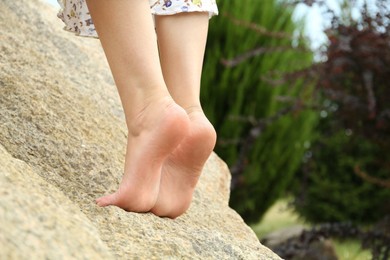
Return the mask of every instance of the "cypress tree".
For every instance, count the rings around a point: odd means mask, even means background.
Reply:
[[[302,26],[292,21],[293,8],[282,1],[230,0],[228,1],[219,1],[220,16],[211,21],[203,74],[201,99],[205,111],[217,130],[218,140],[216,151],[227,163],[231,167],[236,163],[243,148],[243,141],[253,127],[253,121],[271,117],[292,104],[278,101],[280,96],[296,99],[307,99],[306,102],[310,102],[310,88],[303,88],[303,81],[297,80],[275,86],[269,79],[271,72],[286,73],[298,70],[310,65],[312,61],[312,54],[305,50],[304,42],[299,39],[294,39],[293,35],[302,31]],[[284,192],[290,184],[301,161],[304,152],[311,140],[312,127],[316,120],[315,113],[303,110],[296,113],[289,113],[267,126],[251,144],[251,148],[245,156],[245,169],[233,178],[238,181],[233,185],[230,204],[249,222],[258,221],[265,212]],[[232,66],[226,66],[233,64],[223,60],[238,62]],[[241,63],[237,57],[246,57]]]

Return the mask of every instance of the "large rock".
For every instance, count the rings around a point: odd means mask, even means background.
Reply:
[[[255,235],[235,211],[228,207],[230,175],[226,166],[216,155],[211,155],[203,173],[192,205],[187,213],[175,220],[157,217],[152,214],[129,213],[115,207],[100,208],[95,205],[94,199],[116,188],[120,182],[126,142],[126,130],[119,100],[99,40],[76,37],[62,30],[62,24],[56,17],[56,10],[39,0],[0,0],[0,238],[0,259],[114,259],[118,258],[161,259],[169,258],[222,259],[280,259],[277,255],[260,244]]]

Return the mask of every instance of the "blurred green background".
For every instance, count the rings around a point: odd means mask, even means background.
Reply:
[[[230,204],[257,231],[260,238],[270,232],[286,226],[283,220],[271,230],[263,228],[275,219],[275,207],[281,203],[288,205],[286,218],[296,219],[291,225],[299,223],[311,227],[316,224],[329,223],[352,223],[362,230],[369,230],[390,215],[390,61],[389,1],[347,1],[338,1],[338,12],[326,5],[325,1],[230,0],[218,1],[220,16],[211,21],[203,74],[201,99],[205,112],[217,130],[218,136],[216,151],[227,163],[232,173],[232,190]],[[313,44],[304,35],[304,20],[292,19],[296,7],[303,4],[309,7],[318,6],[327,22],[324,30],[327,41],[314,51]],[[347,251],[356,251],[359,243],[357,235],[347,242]],[[355,259],[383,259],[367,253],[357,251]],[[382,231],[388,240],[389,230]],[[338,249],[340,259],[344,254]],[[270,219],[266,214],[274,214]]]

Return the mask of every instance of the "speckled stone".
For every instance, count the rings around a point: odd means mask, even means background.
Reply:
[[[113,257],[107,246],[100,238],[99,232],[86,215],[81,212],[79,207],[70,200],[57,188],[48,183],[32,168],[26,163],[13,157],[0,145],[0,239],[0,244],[2,248],[0,252],[1,259],[22,259],[28,257],[32,259],[51,259],[74,258],[78,256],[90,259],[105,259]]]
[[[115,190],[121,180],[126,140],[126,130],[120,102],[106,61],[98,40],[76,37],[62,30],[61,21],[56,18],[56,10],[39,0],[0,1],[0,232],[0,259],[281,259],[260,243],[254,234],[237,213],[228,207],[230,174],[224,162],[213,154],[207,163],[195,193],[194,201],[187,213],[175,220],[157,217],[150,213],[144,214],[129,213],[115,207],[99,208],[94,203],[95,198]]]

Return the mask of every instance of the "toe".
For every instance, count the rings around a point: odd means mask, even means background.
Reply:
[[[116,199],[114,198],[116,198],[115,193],[101,197],[96,200],[97,205],[101,207],[105,207],[111,205],[115,205],[116,203],[115,204]]]

